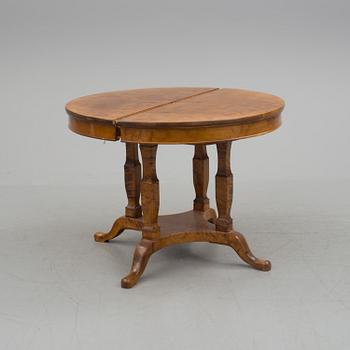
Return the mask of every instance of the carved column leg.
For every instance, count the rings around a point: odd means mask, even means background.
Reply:
[[[230,213],[232,204],[233,192],[233,177],[230,164],[230,154],[232,142],[219,143],[217,144],[218,158],[218,170],[216,176],[216,198],[218,210],[218,217],[216,221],[216,231],[229,232],[224,234],[225,239],[223,244],[229,245],[235,250],[242,260],[258,270],[267,271],[271,270],[271,264],[268,260],[256,258],[251,251],[243,235],[239,232],[233,231],[231,214]]]
[[[141,165],[138,158],[138,145],[131,143],[126,143],[126,160],[124,166],[125,187],[128,199],[128,203],[125,209],[125,216],[135,218],[142,216],[142,212],[141,207],[139,203],[140,193],[141,169]]]
[[[230,165],[230,154],[232,142],[230,140],[229,142],[219,143],[217,144],[218,162],[218,168],[216,176],[216,200],[218,211],[218,217],[216,220],[216,230],[221,231],[228,232],[232,230],[232,219],[230,214],[231,210],[233,193],[233,178]]]
[[[209,159],[206,150],[206,145],[195,145],[195,150],[193,160],[193,180],[195,191],[196,197],[193,203],[193,210],[200,211],[205,211],[209,209],[209,199],[207,196],[207,191],[209,179]]]
[[[158,224],[159,198],[159,183],[156,172],[156,154],[158,145],[152,145],[144,144],[140,145],[143,167],[143,178],[141,184],[141,199],[143,215],[143,231],[142,229],[143,238],[148,239],[155,239],[160,237],[160,229]]]
[[[138,159],[138,144],[126,143],[126,159],[124,167],[125,187],[128,200],[128,204],[125,209],[125,217],[117,218],[109,232],[97,232],[93,235],[96,242],[106,242],[118,236],[126,229],[139,229],[140,223],[129,218],[136,218],[142,216],[142,211],[139,203],[140,193],[141,165]]]
[[[141,184],[141,199],[143,216],[142,235],[142,239],[136,247],[130,273],[122,279],[121,284],[122,288],[131,288],[137,283],[142,274],[153,251],[153,240],[159,239],[160,235],[160,229],[158,223],[159,199],[159,183],[156,172],[156,159],[157,145],[150,145],[140,145],[143,168],[143,176]]]

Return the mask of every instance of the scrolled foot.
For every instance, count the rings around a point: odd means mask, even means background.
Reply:
[[[113,239],[118,236],[126,229],[130,229],[141,230],[142,226],[142,222],[131,218],[125,217],[124,216],[117,219],[116,220],[113,225],[109,232],[106,233],[102,232],[98,232],[94,234],[94,238],[96,242],[108,242],[108,241]]]
[[[119,235],[119,234],[123,232],[123,229],[114,236],[113,234],[113,237],[109,235],[112,233],[108,232],[109,233],[101,232],[96,232],[94,235],[94,239],[96,242],[103,243],[107,242],[112,239]]]
[[[244,236],[241,233],[234,231],[230,237],[230,241],[229,245],[234,249],[243,261],[244,261],[254,268],[263,271],[271,271],[271,262],[268,260],[256,258],[251,251],[248,245]]]
[[[118,218],[114,223],[112,227],[109,232],[106,233],[102,232],[97,232],[94,234],[94,238],[96,242],[107,242],[121,234],[124,231],[125,227],[125,221],[123,217],[122,218]]]
[[[121,288],[131,288],[137,283],[141,276],[144,271],[150,257],[154,251],[153,249],[153,245],[152,241],[146,239],[142,239],[137,246],[135,250],[131,269],[130,273],[125,277],[121,281]]]

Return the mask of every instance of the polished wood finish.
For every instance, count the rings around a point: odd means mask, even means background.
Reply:
[[[94,237],[97,242],[106,242],[118,236],[127,229],[142,231],[142,237],[135,250],[130,273],[120,281],[123,288],[131,288],[137,283],[143,273],[152,254],[165,247],[175,244],[195,242],[205,242],[226,245],[234,249],[241,259],[256,269],[266,271],[271,270],[271,263],[267,260],[256,258],[249,248],[244,236],[233,228],[231,213],[233,194],[233,177],[230,164],[232,140],[265,134],[279,127],[281,123],[281,112],[285,104],[280,98],[267,94],[249,91],[233,89],[201,88],[169,88],[165,89],[143,89],[100,94],[83,97],[70,102],[65,106],[70,118],[69,128],[79,134],[109,140],[120,140],[126,143],[126,159],[124,167],[126,192],[128,200],[124,216],[117,218],[109,232],[97,232]],[[194,144],[193,169],[193,180],[195,195],[192,211],[173,215],[158,216],[160,199],[159,184],[156,169],[157,144],[179,144],[181,143]],[[209,178],[209,161],[206,147],[210,144],[216,144],[217,152],[217,170],[215,181],[217,213],[210,205],[207,193]],[[138,156],[138,144],[140,148],[142,163],[142,180],[141,167]]]
[[[217,244],[226,245],[234,249],[241,259],[254,268],[263,271],[269,271],[271,268],[271,264],[268,260],[256,258],[251,251],[243,235],[236,231],[221,232],[216,230],[215,226],[212,222],[216,217],[215,211],[212,208],[205,211],[190,211],[173,215],[160,216],[159,221],[161,229],[161,235],[156,239],[142,239],[136,247],[130,273],[120,281],[123,288],[132,288],[138,281],[144,271],[148,261],[151,255],[161,249],[170,245],[197,242],[207,242]],[[143,230],[143,223],[142,218],[133,219],[124,217],[119,219],[118,228],[115,232],[122,233],[123,224],[127,226],[123,229]],[[108,233],[104,235],[100,233],[98,242],[106,242],[112,238],[112,234]]]
[[[140,196],[141,165],[138,158],[138,148],[137,144],[126,143],[126,159],[124,167],[125,186],[128,200],[128,204],[125,209],[125,216],[130,217],[140,217],[142,214],[142,210],[139,202]]]
[[[209,160],[206,149],[206,145],[195,145],[195,151],[193,159],[193,180],[196,196],[194,200],[193,206],[193,210],[206,211],[209,207],[209,199],[207,196],[207,191],[209,180]]]
[[[117,124],[118,120],[144,111],[148,111],[161,106],[214,90],[213,88],[151,88],[147,89],[139,89],[101,93],[81,97],[71,101],[66,104],[65,108],[70,117],[69,120],[69,128],[80,135],[112,141],[119,140],[120,133],[120,129]]]
[[[115,127],[113,123],[107,121],[99,120],[88,118],[84,118],[80,116],[76,116],[72,113],[70,113],[69,121],[68,125],[69,129],[80,135],[105,140],[111,141],[115,141],[120,139],[120,129]]]
[[[106,232],[97,232],[94,234],[94,238],[96,242],[108,242],[108,241],[113,239],[118,236],[126,229],[141,230],[143,226],[143,221],[133,220],[133,218],[123,216],[116,219],[112,227],[109,232],[105,233]]]
[[[142,238],[135,250],[131,270],[129,274],[121,280],[121,287],[126,288],[131,288],[137,283],[144,271],[150,256],[155,252],[165,247],[175,244],[195,242],[206,242],[226,245],[233,248],[242,260],[258,270],[267,271],[271,269],[271,263],[267,260],[256,258],[251,251],[243,235],[233,229],[231,213],[233,186],[233,178],[230,165],[230,156],[232,141],[216,144],[218,156],[218,165],[216,177],[216,200],[218,211],[218,216],[214,209],[210,208],[207,196],[207,190],[209,174],[209,161],[206,150],[206,145],[194,145],[195,151],[193,161],[193,176],[196,195],[193,211],[183,213],[158,217],[159,205],[159,182],[156,171],[156,163],[157,145],[140,144],[143,168],[143,177],[141,183],[141,199],[143,216],[134,215],[124,216],[117,219],[108,233],[99,232],[95,234],[95,241],[100,242],[106,242],[118,236],[126,229],[142,231]],[[127,164],[125,173],[130,172],[135,175],[138,163],[137,149],[127,144],[126,148]],[[128,207],[134,209],[138,202],[135,195],[135,180],[140,176],[132,177],[132,181],[126,176],[126,181],[131,182],[126,186],[128,197]],[[135,215],[135,210],[130,212]]]
[[[281,120],[280,115],[252,123],[229,126],[195,127],[173,128],[128,128],[126,127],[120,128],[120,139],[125,142],[160,144],[206,144],[226,141],[229,140],[236,140],[256,136],[263,135],[277,129],[281,124]]]
[[[159,236],[158,214],[160,201],[159,184],[156,171],[156,159],[157,145],[140,145],[143,167],[143,176],[141,184],[141,199],[144,217],[143,219],[144,225],[142,230],[143,238],[147,238],[151,239],[158,238]]]
[[[121,280],[121,286],[124,288],[131,288],[136,284],[143,273],[150,257],[154,251],[153,246],[152,240],[142,239],[138,244],[135,249],[131,270],[128,275]]]
[[[167,144],[196,143],[210,143],[231,140],[260,135],[272,131],[280,126],[280,115],[284,107],[283,100],[273,95],[251,91],[235,89],[203,88],[162,88],[160,89],[141,89],[91,95],[72,100],[65,106],[70,118],[69,128],[76,133],[87,136],[109,140],[116,140],[120,139],[124,142]]]
[[[205,88],[201,87],[187,88],[182,87],[180,88],[156,88],[138,89],[101,93],[80,97],[67,103],[65,107],[68,113],[73,113],[77,116],[94,119],[113,122],[143,112],[150,111],[156,108],[192,97],[198,95],[215,90],[215,88]]]
[[[216,230],[221,231],[232,231],[232,219],[230,214],[231,210],[233,193],[233,176],[231,171],[230,162],[231,164],[230,156],[232,141],[217,144],[218,164],[217,173],[215,178],[216,182],[216,202],[218,210],[218,217],[216,221]]]
[[[126,118],[120,119],[118,123],[121,127],[169,127],[209,126],[218,125],[234,125],[266,119],[280,113],[284,105],[282,100],[278,97],[268,94],[259,92],[236,89],[213,89],[213,90],[181,100],[139,113],[130,115]]]

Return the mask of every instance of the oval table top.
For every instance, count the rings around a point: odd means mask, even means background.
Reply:
[[[66,110],[69,115],[69,127],[72,131],[82,135],[107,140],[120,140],[124,142],[163,144],[202,143],[212,143],[233,140],[260,135],[273,131],[281,125],[281,113],[284,107],[284,101],[279,97],[264,93],[239,89],[217,88],[200,88],[159,88],[139,89],[102,93],[81,97],[66,103]]]

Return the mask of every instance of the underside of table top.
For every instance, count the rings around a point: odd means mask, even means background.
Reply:
[[[101,93],[78,98],[67,103],[66,108],[70,118],[69,125],[71,130],[81,135],[108,140],[120,140],[125,142],[170,144],[177,143],[208,143],[239,139],[263,134],[278,128],[281,122],[280,116],[284,106],[283,100],[276,96],[264,93],[239,89],[199,88],[150,88]]]

